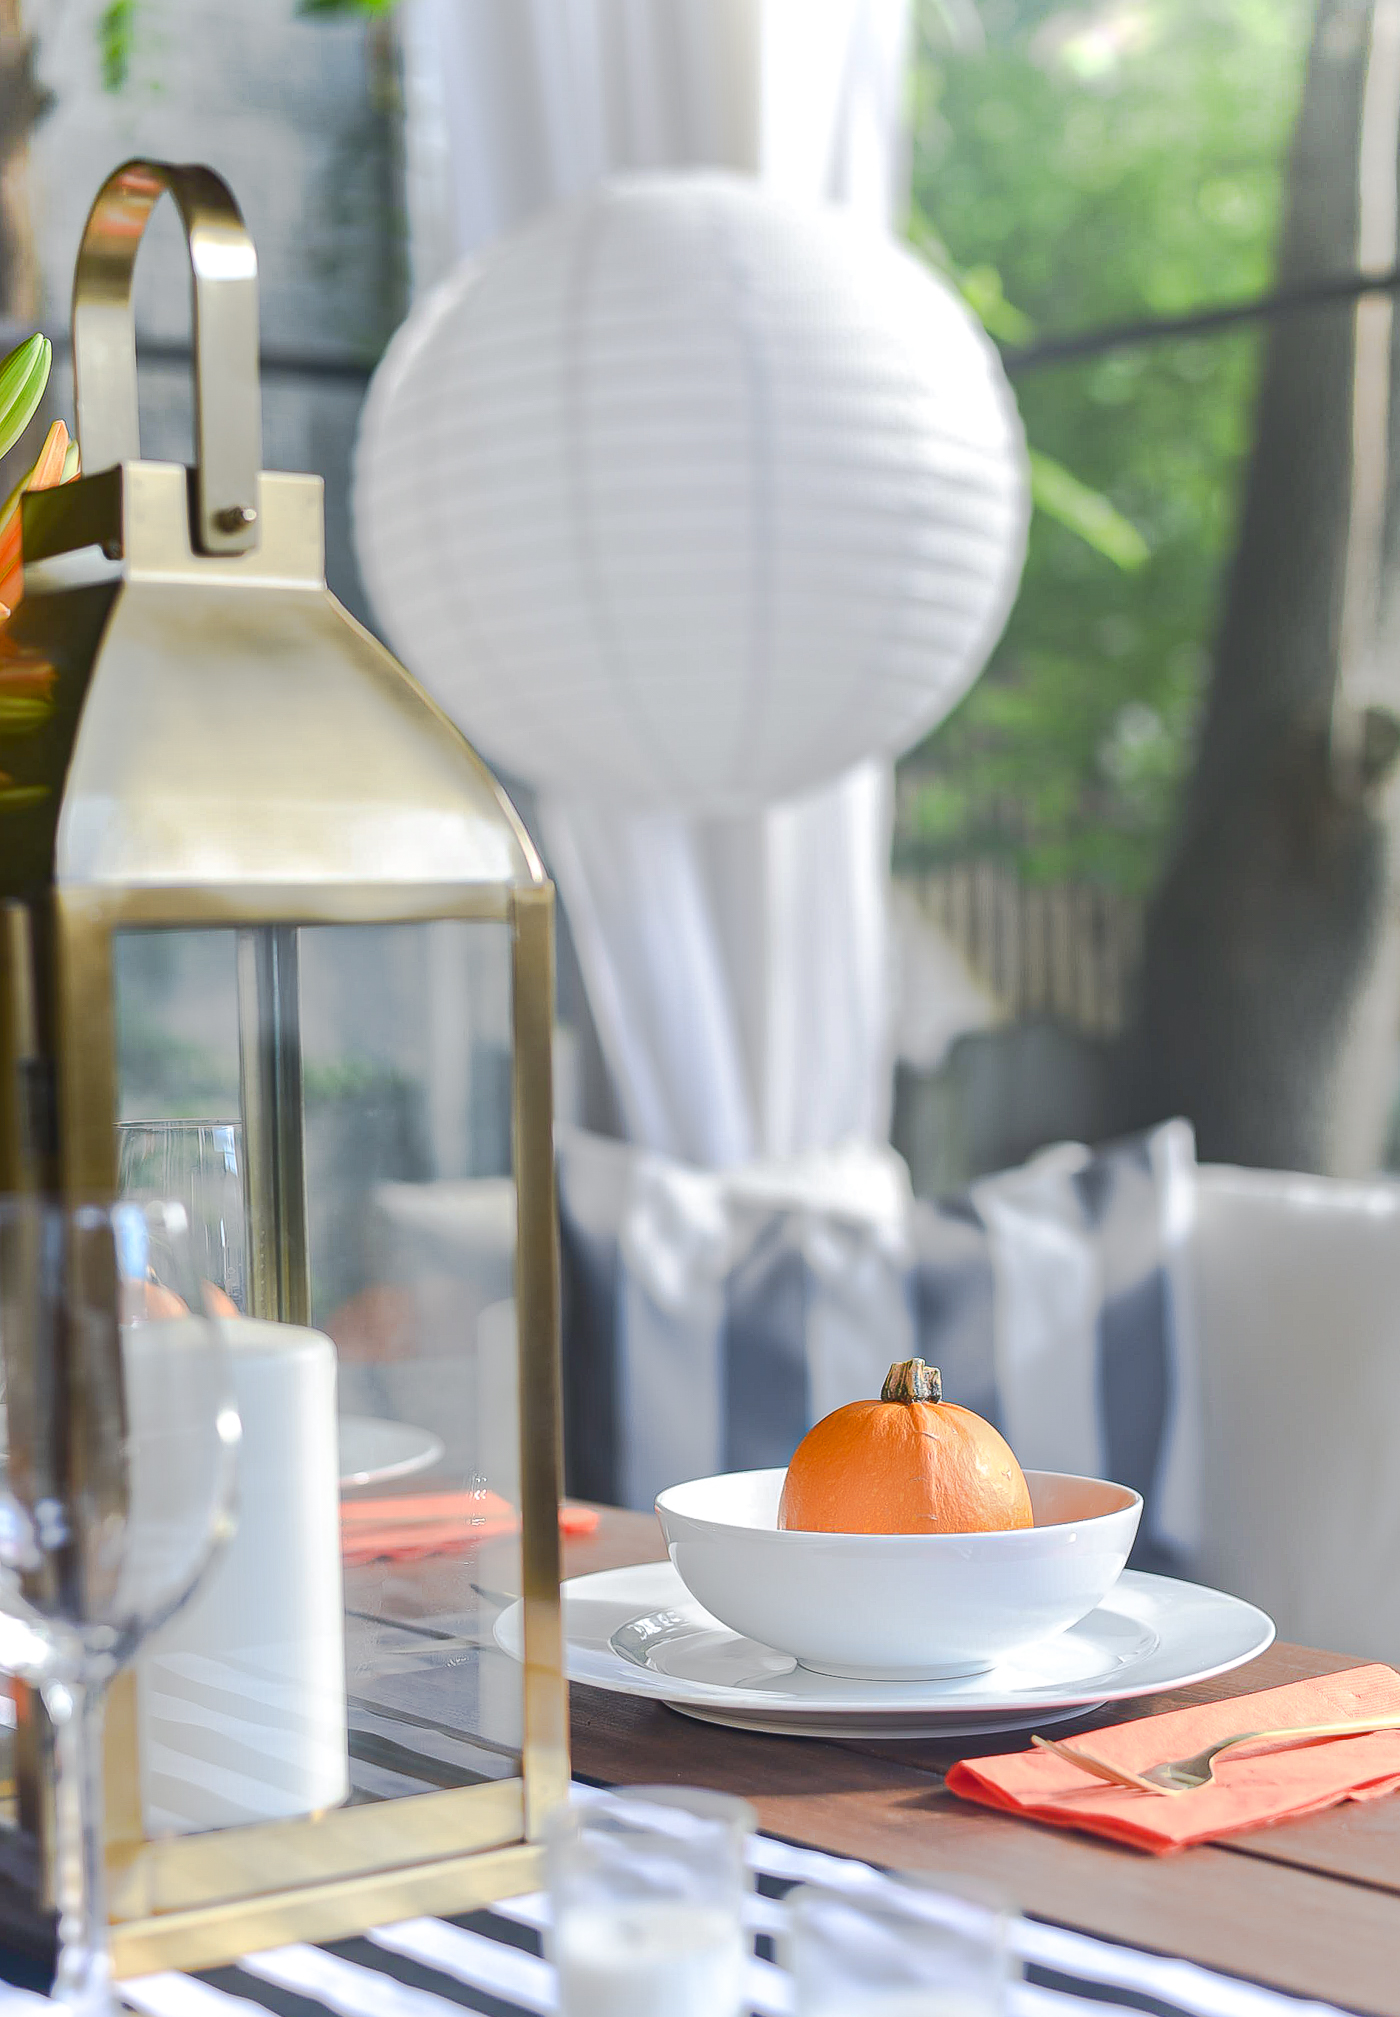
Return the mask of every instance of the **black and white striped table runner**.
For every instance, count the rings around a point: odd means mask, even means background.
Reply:
[[[532,1893],[453,1920],[417,1918],[323,1946],[296,1944],[248,1956],[241,1963],[195,1975],[167,1972],[125,1982],[122,1995],[144,2017],[431,2017],[459,2017],[463,2009],[491,2017],[545,2017],[557,2008],[554,1971],[542,1952],[549,1900]],[[1113,2009],[1149,2013],[1149,2017],[1334,2017],[1334,2006],[1305,2001],[1189,1963],[1115,1945],[1038,1921],[1021,1921],[1015,1938],[1025,1977],[1014,1989],[1010,2017],[1106,2017]],[[754,2017],[790,2017],[791,1982],[774,1957],[785,1923],[784,1896],[801,1881],[876,1893],[888,1880],[870,1866],[758,1835],[749,1846],[757,1888],[750,1907],[755,1944],[747,1992]],[[0,2017],[39,2017],[53,2007],[30,1991],[0,1987]]]

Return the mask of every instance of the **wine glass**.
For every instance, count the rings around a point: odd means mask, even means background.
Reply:
[[[126,1199],[176,1201],[185,1207],[195,1274],[216,1292],[211,1300],[214,1315],[225,1316],[247,1313],[245,1207],[242,1174],[242,1131],[239,1122],[178,1119],[127,1121],[117,1125],[118,1195]]]
[[[70,1205],[35,1197],[0,1198],[0,1344],[6,1379],[6,1468],[0,1495],[0,1665],[39,1691],[52,1727],[59,1957],[53,1996],[81,2017],[106,2017],[116,2009],[107,1939],[103,1794],[103,1723],[107,1689],[114,1674],[192,1593],[232,1527],[238,1421],[223,1327],[204,1313],[183,1206],[161,1202]]]

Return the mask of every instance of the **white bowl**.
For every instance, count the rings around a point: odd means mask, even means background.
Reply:
[[[691,1593],[716,1619],[745,1636],[796,1657],[805,1668],[842,1677],[899,1680],[951,1678],[986,1671],[1019,1649],[1064,1631],[1094,1609],[1118,1579],[1132,1545],[1143,1505],[1139,1494],[1115,1483],[1054,1473],[1026,1473],[1036,1524],[1027,1530],[947,1535],[851,1535],[778,1530],[777,1512],[785,1471],[777,1469],[716,1476],[671,1487],[655,1501],[671,1560]]]

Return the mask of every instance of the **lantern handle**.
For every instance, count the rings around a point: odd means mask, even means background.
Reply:
[[[72,333],[77,431],[85,474],[140,456],[135,330],[131,296],[135,261],[151,212],[167,190],[178,207],[186,235],[192,274],[195,439],[194,528],[196,547],[205,554],[240,554],[258,545],[258,478],[261,461],[261,413],[258,371],[257,254],[236,202],[224,180],[210,168],[136,159],[123,164],[104,183],[87,218],[75,268]]]

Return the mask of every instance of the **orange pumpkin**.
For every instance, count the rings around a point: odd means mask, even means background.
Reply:
[[[991,1424],[971,1411],[942,1401],[940,1372],[917,1359],[892,1365],[878,1401],[855,1402],[834,1411],[809,1430],[790,1462],[779,1507],[779,1529],[849,1533],[967,1533],[1031,1527],[1033,1518],[1026,1480],[1009,1446]]]
[[[188,1302],[151,1275],[145,1283],[130,1283],[125,1287],[123,1320],[167,1320],[190,1315]],[[242,1316],[236,1305],[222,1288],[206,1280],[202,1284],[205,1315],[220,1319],[236,1319]]]

